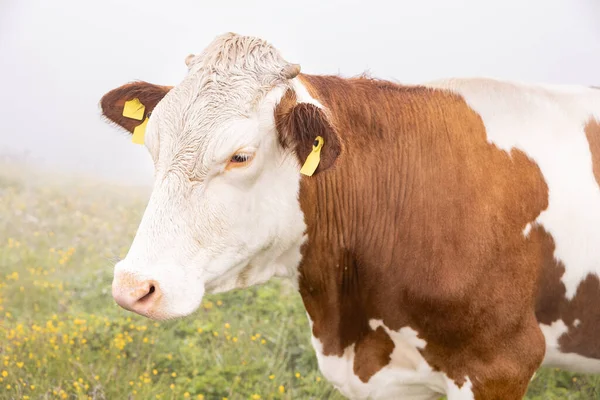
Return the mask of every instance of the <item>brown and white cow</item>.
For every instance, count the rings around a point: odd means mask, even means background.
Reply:
[[[529,85],[486,79],[462,79],[407,86],[364,77],[348,78],[299,74],[299,66],[286,62],[273,46],[258,38],[226,34],[215,39],[201,54],[187,58],[188,74],[177,87],[135,82],[106,93],[101,102],[104,116],[131,132],[141,121],[122,116],[125,102],[137,98],[145,107],[144,118],[150,114],[144,141],[155,163],[155,183],[149,203],[127,257],[116,265],[112,295],[122,307],[156,320],[188,315],[197,309],[205,292],[220,292],[262,283],[276,275],[296,281],[310,320],[314,346],[322,373],[347,397],[355,399],[434,399],[445,393],[449,399],[521,399],[540,364],[600,374],[600,90],[583,87]],[[318,136],[322,138],[320,161],[313,176],[300,174]]]

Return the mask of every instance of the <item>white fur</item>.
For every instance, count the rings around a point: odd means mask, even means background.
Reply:
[[[485,125],[489,142],[506,151],[516,148],[528,155],[539,167],[549,188],[549,205],[534,222],[543,226],[553,237],[556,247],[554,256],[565,265],[565,272],[562,278],[568,299],[572,299],[580,283],[590,274],[600,275],[600,189],[593,174],[591,151],[583,128],[593,118],[600,120],[600,90],[574,86],[532,85],[523,83],[503,82],[491,79],[454,79],[434,82],[427,86],[451,90],[462,95],[471,108],[480,115]],[[557,340],[566,330],[563,321],[558,321],[551,327],[541,324],[548,346],[545,364],[561,366],[575,362],[591,371],[599,371],[600,360],[587,360],[582,356],[562,354],[559,350]],[[526,237],[529,232],[530,224],[526,224],[523,232]]]
[[[562,320],[557,320],[550,325],[544,324],[540,324],[540,328],[545,337],[546,345],[546,350],[545,363],[549,362],[551,365],[554,359],[558,356],[562,356],[560,350],[558,341],[561,336],[568,331],[568,328]]]
[[[306,87],[302,83],[299,78],[294,78],[291,82],[292,87],[296,95],[297,101],[299,103],[306,103],[311,104],[321,109],[325,107],[316,99],[310,95]]]
[[[228,34],[217,38],[201,55],[190,58],[188,74],[181,84],[173,88],[156,107],[147,127],[146,144],[155,162],[155,183],[151,197],[127,257],[116,265],[115,274],[126,272],[137,278],[155,280],[163,296],[158,307],[150,317],[169,318],[190,314],[200,305],[204,292],[218,292],[262,283],[274,276],[296,277],[305,226],[298,199],[300,175],[300,166],[293,155],[279,146],[274,121],[274,108],[290,84],[281,77],[281,70],[287,64],[272,47],[262,40]],[[248,167],[224,170],[232,155],[240,150],[257,154]]]
[[[438,399],[442,394],[446,394],[449,400],[468,400],[473,399],[472,385],[470,379],[459,388],[456,384],[443,373],[434,371],[425,360],[418,351],[426,346],[426,342],[417,336],[417,332],[408,327],[404,327],[397,331],[391,330],[385,326],[381,320],[370,320],[369,324],[372,330],[383,327],[394,343],[394,347],[389,364],[377,372],[365,383],[354,374],[355,344],[348,346],[341,357],[323,354],[323,346],[320,340],[313,336],[311,340],[317,356],[319,367],[324,376],[345,396],[351,399],[388,399],[431,400]],[[309,317],[311,332],[313,324]]]
[[[557,320],[550,325],[540,324],[540,327],[546,339],[546,353],[544,361],[544,365],[565,369],[570,371],[586,373],[600,373],[600,362],[596,359],[590,359],[574,353],[567,353],[561,352],[558,341],[561,336],[566,333],[569,329],[562,320]],[[575,320],[573,325],[577,327],[581,321]]]
[[[523,230],[523,235],[524,237],[528,237],[531,230],[531,223],[527,223],[524,229]]]

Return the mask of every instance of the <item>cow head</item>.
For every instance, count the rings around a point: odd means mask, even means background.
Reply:
[[[172,318],[186,315],[198,308],[205,292],[220,292],[262,283],[274,276],[296,277],[305,228],[304,218],[299,203],[300,169],[318,135],[325,139],[317,174],[331,166],[341,151],[340,140],[324,108],[310,95],[299,77],[299,66],[287,63],[271,45],[260,39],[228,34],[217,37],[200,55],[187,57],[188,73],[179,85],[172,87],[139,82],[127,84],[111,91],[101,99],[103,115],[131,133],[142,122],[122,115],[125,102],[137,98],[144,108],[142,119],[148,117],[144,143],[151,155],[155,166],[155,179],[152,194],[127,256],[114,267],[113,296],[122,307],[154,319]]]

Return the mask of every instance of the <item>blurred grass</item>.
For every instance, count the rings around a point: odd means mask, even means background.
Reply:
[[[0,350],[0,399],[239,399],[338,399],[342,398],[320,375],[309,339],[309,328],[299,295],[283,282],[272,282],[261,287],[207,297],[199,311],[187,319],[157,323],[124,311],[115,305],[110,295],[113,261],[125,255],[145,206],[148,191],[141,188],[128,188],[73,176],[50,181],[47,175],[30,172],[18,165],[0,165]],[[542,368],[531,385],[527,399],[600,399],[600,378]]]

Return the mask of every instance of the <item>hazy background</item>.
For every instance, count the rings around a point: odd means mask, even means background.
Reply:
[[[149,183],[152,176],[151,161],[144,147],[132,144],[127,136],[100,119],[98,101],[104,93],[126,82],[139,79],[159,84],[177,84],[186,72],[184,59],[187,54],[200,52],[216,35],[229,31],[260,36],[276,45],[289,61],[300,63],[304,72],[354,75],[368,70],[375,76],[410,83],[444,77],[482,75],[511,79],[558,83],[600,84],[600,2],[596,0],[482,0],[345,1],[140,1],[0,0],[0,154],[24,154],[40,163],[130,183]]]

